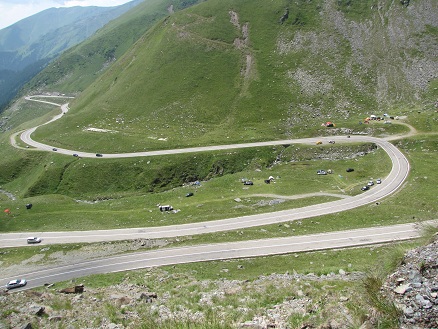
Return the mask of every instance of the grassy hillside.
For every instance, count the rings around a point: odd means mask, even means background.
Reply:
[[[424,68],[433,58],[428,58],[429,45],[420,42],[436,38],[436,28],[432,27],[429,15],[424,9],[436,10],[435,2],[421,1],[407,8],[394,3],[376,9],[372,3],[364,9],[355,3],[336,1],[294,2],[218,1],[211,0],[167,16],[145,34],[92,84],[72,102],[70,112],[57,122],[38,129],[33,136],[42,141],[72,149],[106,152],[139,150],[237,142],[290,137],[346,133],[342,128],[378,136],[407,132],[406,126],[377,122],[367,125],[358,123],[380,106],[382,112],[403,116],[429,141],[428,133],[438,131],[435,107],[437,80],[432,80],[418,92],[396,95],[388,94],[388,108],[377,96],[379,75],[384,76],[385,62],[392,62],[390,56],[381,60],[371,53],[371,36],[379,37],[381,33],[369,32],[369,38],[349,38],[356,32],[342,29],[356,24],[359,30],[371,25],[386,27],[405,26],[410,21],[418,32],[404,32],[419,42],[417,57],[423,57]],[[342,173],[348,164],[345,159],[369,146],[360,145],[344,150],[339,145],[316,148],[289,147],[253,149],[197,155],[184,155],[165,158],[108,160],[78,159],[57,154],[18,150],[10,146],[10,134],[45,121],[59,111],[48,105],[20,101],[3,114],[0,120],[1,135],[0,188],[13,193],[18,199],[13,202],[3,195],[6,207],[19,208],[24,201],[54,206],[35,213],[33,227],[39,227],[44,219],[55,229],[60,207],[69,213],[80,212],[85,220],[79,226],[95,225],[96,214],[106,210],[102,225],[139,225],[143,219],[144,197],[149,199],[148,208],[165,201],[179,204],[186,190],[183,184],[216,178],[214,194],[207,193],[201,204],[210,204],[198,213],[199,218],[218,218],[210,214],[233,216],[235,212],[229,209],[233,199],[249,193],[230,193],[230,186],[239,186],[240,178],[247,177],[263,182],[271,167],[289,183],[269,187],[261,184],[253,189],[257,193],[290,195],[315,191],[357,193],[357,188],[377,172],[383,177],[389,168],[381,159],[368,156],[349,182],[335,176],[322,182],[316,180],[314,172],[319,167],[331,167]],[[94,66],[91,54],[105,54],[114,40],[124,41],[120,34],[130,26],[130,17],[149,17],[148,24],[170,10],[165,1],[146,2],[158,11],[132,12],[106,28],[117,39],[111,39],[105,31],[75,50],[79,63],[86,62],[85,51],[90,51],[89,64]],[[67,89],[86,85],[93,73],[87,76],[65,56],[53,77]],[[407,220],[418,213],[399,206],[396,212],[401,220]],[[276,168],[278,160],[297,163],[292,173],[287,166]],[[103,200],[125,200],[113,208],[99,203]],[[22,221],[8,223],[4,230],[22,229]],[[57,79],[68,63],[73,71],[62,80]],[[423,197],[402,204],[431,198],[429,188],[418,193]],[[387,85],[395,90],[406,88],[407,75],[403,83]],[[337,127],[330,129],[320,126],[327,120],[335,121]],[[107,133],[88,131],[90,127],[108,129]],[[404,18],[404,23],[389,20],[396,14]],[[73,201],[98,202],[99,206],[94,207]],[[406,50],[412,44],[410,40],[397,46]],[[280,20],[287,7],[290,13],[281,25]],[[173,10],[195,3],[182,1]],[[261,209],[249,207],[241,211],[248,213]],[[422,173],[432,170],[426,161]],[[323,158],[328,161],[309,164],[313,160]],[[279,207],[298,206],[291,201]],[[161,193],[176,188],[175,195]],[[379,20],[383,10],[388,20]],[[333,162],[337,153],[341,154],[340,161]],[[416,152],[413,161],[422,161]],[[75,74],[82,78],[73,83]],[[430,150],[436,150],[436,145],[431,143]],[[224,198],[217,199],[217,190]],[[120,205],[126,208],[122,216]]]
[[[35,135],[37,139],[61,146],[74,145],[79,149],[100,152],[127,151],[284,138],[324,134],[328,132],[320,124],[332,120],[340,127],[359,129],[358,122],[373,113],[381,114],[404,115],[412,109],[425,108],[431,110],[438,91],[428,89],[438,76],[435,48],[437,36],[437,24],[434,18],[438,12],[438,3],[428,0],[413,2],[407,7],[398,2],[303,1],[225,1],[209,0],[163,19],[149,31],[107,71],[83,92],[71,105],[72,109],[67,118],[37,131]],[[90,132],[88,128],[108,129],[108,133]],[[288,8],[288,18],[279,23]],[[99,44],[100,52],[110,50]],[[70,85],[77,87],[81,82]]]
[[[194,4],[200,0],[185,1],[181,0],[172,1],[168,0],[146,0],[117,19],[110,22],[91,37],[75,47],[67,51],[33,79],[24,89],[23,94],[34,90],[47,91],[57,91],[65,93],[76,93],[82,91],[88,86],[117,59],[121,57],[131,45],[160,19],[173,11],[177,11]]]

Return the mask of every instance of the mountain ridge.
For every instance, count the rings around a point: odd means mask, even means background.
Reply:
[[[135,0],[126,4],[114,7],[86,7],[50,8],[20,21],[10,26],[0,30],[0,108],[10,101],[18,91],[27,81],[44,68],[46,64],[65,50],[81,42],[86,39],[107,23],[121,15],[141,2],[143,0]]]

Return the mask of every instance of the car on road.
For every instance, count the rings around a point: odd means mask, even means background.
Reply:
[[[374,184],[374,182],[372,181],[370,181],[366,184],[369,186],[373,186]]]
[[[73,154],[74,157],[78,157],[78,154],[74,153],[76,154]]]
[[[28,237],[27,239],[27,243],[29,244],[33,244],[40,243],[42,241],[41,238],[37,237]]]
[[[335,141],[334,140],[330,140],[329,143],[331,144],[335,144]]]
[[[316,145],[318,145],[322,144],[322,141],[318,141],[317,140]]]
[[[28,282],[24,279],[16,279],[8,282],[5,287],[8,290],[25,286],[27,283]]]
[[[365,187],[364,185],[361,189],[362,191],[366,191],[370,189],[370,188],[367,184]]]
[[[380,178],[376,180],[377,185],[378,184],[382,184],[380,183],[382,182]]]
[[[318,170],[317,173],[317,175],[327,175],[327,172],[324,170]]]
[[[99,153],[98,154],[97,152],[96,157],[103,157],[103,155]]]
[[[57,148],[52,148],[53,151],[57,151]]]

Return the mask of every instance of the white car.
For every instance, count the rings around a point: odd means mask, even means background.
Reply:
[[[41,238],[37,237],[28,237],[27,239],[27,243],[30,244],[34,244],[39,243],[41,242]]]
[[[15,279],[17,280],[12,280],[7,283],[5,287],[8,290],[25,286],[27,283],[28,282],[24,279]]]
[[[373,181],[369,181],[367,185],[369,186],[373,186],[374,184],[374,182]]]
[[[380,178],[376,180],[377,185],[378,184],[382,184],[380,183],[382,182]]]

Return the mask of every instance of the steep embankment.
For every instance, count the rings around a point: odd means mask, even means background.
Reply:
[[[438,324],[438,260],[438,240],[436,235],[430,244],[416,248],[406,253],[400,265],[394,273],[387,278],[382,289],[386,296],[399,308],[401,313],[400,317],[401,327],[406,329],[425,328],[436,328]]]
[[[147,149],[294,137],[323,133],[322,122],[331,121],[346,125],[361,119],[376,111],[381,113],[396,109],[398,105],[419,104],[430,82],[438,77],[438,66],[436,60],[436,45],[438,4],[431,0],[416,1],[406,6],[397,1],[390,3],[373,1],[367,5],[330,0],[289,2],[275,1],[267,4],[263,1],[223,1],[211,0],[168,17],[139,39],[135,45],[73,103],[69,119],[37,131],[37,139],[58,141],[60,146],[68,144],[105,152]],[[106,129],[108,133],[99,133],[88,128]]]
[[[148,0],[140,3],[134,9],[129,11],[120,17],[111,21],[85,41],[63,53],[59,58],[50,63],[44,70],[28,83],[24,89],[23,93],[28,93],[37,90],[56,91],[64,93],[74,93],[81,92],[118,59],[147,31],[157,22],[167,15],[195,4],[201,0]]]

